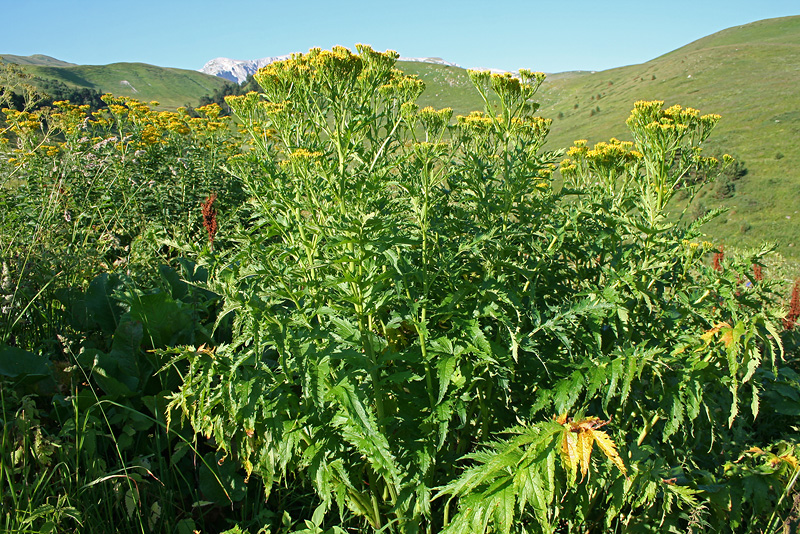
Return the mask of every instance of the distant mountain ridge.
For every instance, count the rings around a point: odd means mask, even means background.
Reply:
[[[169,68],[140,63],[114,63],[106,65],[77,65],[43,55],[21,56],[0,53],[0,62],[16,64],[25,72],[33,77],[29,83],[41,88],[44,80],[52,80],[74,89],[84,89],[100,93],[111,93],[117,96],[132,97],[145,102],[158,101],[164,108],[173,109],[187,105],[197,105],[201,98],[210,94],[226,85],[226,81],[218,77],[208,75],[192,70]]]
[[[7,54],[2,54],[0,57],[0,62],[22,65],[32,65],[58,67],[69,67],[76,66],[76,64],[63,61],[46,55],[36,54],[29,56],[22,56]]]
[[[239,60],[222,57],[215,58],[207,62],[199,71],[206,74],[223,78],[234,83],[241,84],[245,82],[250,75],[254,74],[261,68],[274,62],[289,59],[292,54],[285,54],[287,55],[272,56],[251,60]],[[454,63],[450,62],[438,57],[400,57],[398,61],[416,62],[462,68]]]

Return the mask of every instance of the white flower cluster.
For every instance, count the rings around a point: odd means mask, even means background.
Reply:
[[[11,279],[9,268],[7,262],[2,262],[2,272],[0,280],[0,312],[5,316],[9,314],[13,308],[14,298],[14,286]]]

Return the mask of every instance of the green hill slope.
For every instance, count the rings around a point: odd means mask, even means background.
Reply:
[[[142,63],[115,63],[102,66],[58,64],[63,62],[44,56],[32,56],[26,57],[5,55],[1,57],[7,62],[20,64],[25,71],[38,78],[53,79],[72,87],[93,89],[100,92],[132,97],[142,101],[158,101],[162,107],[173,109],[186,104],[196,104],[201,96],[207,95],[226,84],[224,79],[191,70],[159,67]],[[53,61],[41,59],[46,58]]]
[[[31,56],[5,55],[0,55],[0,61],[7,63],[12,63],[20,65],[36,65],[49,66],[64,67],[75,66],[75,64],[59,60],[46,55],[36,54]]]
[[[429,106],[437,108],[451,107],[456,115],[465,115],[472,111],[483,109],[483,102],[471,82],[465,69],[457,67],[429,63],[406,61],[399,61],[397,67],[408,75],[416,75],[425,82],[427,88],[417,103],[422,107]]]
[[[735,183],[735,190],[730,198],[719,198],[712,189],[700,200],[708,209],[720,206],[728,208],[729,212],[707,227],[710,234],[728,244],[754,246],[764,241],[777,241],[780,253],[800,259],[800,89],[800,20],[800,16],[766,20],[724,30],[645,63],[598,72],[573,72],[550,75],[537,96],[542,106],[539,115],[555,119],[547,148],[569,147],[575,139],[584,138],[593,143],[613,137],[630,139],[625,122],[636,100],[664,100],[666,105],[679,104],[699,109],[702,113],[717,113],[723,116],[709,142],[708,150],[731,153],[746,164],[749,174]],[[420,101],[421,105],[450,106],[460,115],[483,106],[463,69],[438,65],[404,63],[399,66],[408,73],[418,74],[428,86]]]
[[[635,100],[664,100],[666,105],[679,104],[723,116],[709,142],[709,149],[732,153],[746,164],[749,174],[736,183],[735,193],[729,198],[716,198],[712,195],[699,199],[709,207],[725,206],[730,212],[708,227],[711,234],[729,243],[755,246],[763,240],[777,240],[781,252],[788,256],[800,257],[800,144],[798,140],[800,123],[800,16],[762,21],[725,30],[643,64],[594,73],[586,73],[546,82],[540,95],[542,114],[555,119],[550,140],[550,147],[566,146],[579,137],[595,142],[614,136],[623,139],[629,139],[625,121]]]

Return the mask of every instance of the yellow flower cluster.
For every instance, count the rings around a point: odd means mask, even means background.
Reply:
[[[474,111],[466,116],[457,116],[457,125],[465,131],[477,134],[487,133],[493,130],[498,119],[488,116],[482,112]]]
[[[299,148],[294,150],[291,154],[291,158],[299,160],[306,159],[313,159],[318,158],[323,156],[323,153],[318,151],[313,151],[313,152],[303,148]]]
[[[537,72],[531,71],[527,69],[519,69],[520,78],[523,83],[533,87],[537,88],[546,80],[546,75],[542,72]]]
[[[81,131],[86,129],[88,121],[87,119],[90,108],[88,105],[77,105],[73,104],[68,101],[57,101],[53,103],[55,109],[49,118],[49,126],[64,133],[68,137],[76,137]]]
[[[540,189],[545,189],[549,187],[553,172],[559,167],[555,164],[551,163],[546,166],[541,168],[537,171],[536,178],[540,178],[535,184],[536,187]]]
[[[279,164],[283,167],[287,167],[292,164],[296,164],[301,168],[308,168],[309,165],[314,164],[318,164],[324,153],[317,151],[310,151],[304,148],[297,148],[292,151],[288,159],[280,161]]]
[[[41,121],[41,116],[36,112],[17,111],[13,109],[5,108],[1,110],[5,116],[11,132],[18,136],[27,136],[34,132],[41,130],[42,126]]]
[[[566,153],[569,157],[566,161],[571,161],[570,158],[573,158],[579,162],[585,162],[592,166],[600,166],[605,167],[623,165],[636,162],[642,158],[642,154],[633,148],[633,143],[619,140],[615,138],[611,138],[608,142],[600,142],[595,144],[593,148],[589,148],[585,139],[576,140],[573,145]],[[566,165],[562,161],[562,168]]]
[[[254,91],[251,91],[246,94],[238,96],[226,96],[225,100],[228,105],[233,111],[237,115],[243,120],[247,120],[251,118],[261,98],[260,94]]]
[[[663,110],[664,101],[637,101],[627,123],[639,145],[649,140],[667,148],[678,145],[686,135],[692,135],[694,144],[704,141],[721,117],[715,114],[701,115],[698,110],[691,108],[683,108],[679,105],[675,105]]]
[[[379,91],[383,96],[401,103],[412,103],[423,93],[425,86],[423,81],[414,76],[405,76],[401,71],[394,69],[392,73],[391,81],[379,87]]]
[[[552,123],[552,119],[537,117],[514,117],[511,123],[511,132],[518,135],[526,142],[530,143],[543,141],[548,134]]]
[[[562,175],[569,176],[574,176],[578,169],[576,162],[570,158],[566,158],[560,162],[560,171]]]
[[[406,76],[394,67],[398,55],[395,51],[377,52],[365,45],[358,45],[358,55],[343,47],[335,47],[331,50],[312,49],[306,54],[295,54],[289,59],[273,63],[259,70],[254,77],[263,89],[267,100],[278,104],[291,98],[300,109],[308,105],[314,111],[324,110],[329,105],[339,103],[343,96],[359,94],[369,96],[376,90],[394,102],[396,106],[415,99],[422,91],[422,82]]]
[[[220,106],[216,103],[212,103],[195,109],[196,112],[205,117],[209,119],[217,119],[220,115],[222,110]]]
[[[515,139],[534,150],[538,149],[550,131],[552,120],[533,116],[512,117],[509,122],[501,115],[493,117],[481,112],[475,111],[466,116],[458,116],[456,125],[461,131],[464,138],[471,138],[475,136],[479,138],[484,137],[492,132],[508,132]]]
[[[582,187],[597,185],[602,185],[610,191],[614,190],[617,178],[625,173],[636,173],[636,167],[642,158],[642,154],[634,148],[633,143],[612,138],[607,142],[599,142],[590,148],[586,139],[576,140],[567,152],[568,157],[560,162],[560,171],[563,176],[573,180],[573,186]]]
[[[507,71],[506,73],[492,73],[490,76],[491,87],[498,93],[505,92],[519,94],[522,89],[522,82]]]
[[[533,96],[545,79],[545,73],[535,72],[525,69],[520,69],[518,78],[511,73],[493,73],[489,71],[468,70],[468,76],[481,93],[484,98],[488,98],[487,90],[491,89],[500,98],[503,108],[508,111],[525,103]]]
[[[426,131],[433,137],[437,137],[448,127],[453,112],[452,108],[446,108],[437,110],[429,106],[419,110],[416,114],[416,118]]]
[[[152,124],[145,124],[142,130],[140,135],[141,139],[141,144],[146,146],[149,145],[154,145],[158,143],[162,142],[162,132],[156,125],[151,123]]]
[[[329,90],[338,83],[344,82],[353,83],[364,66],[358,56],[354,55],[347,49],[343,47],[334,47],[331,51],[313,48],[306,54],[294,54],[290,59],[272,63],[259,70],[254,77],[272,101],[280,101],[286,98],[298,82],[307,84],[311,94],[322,95],[325,89]]]

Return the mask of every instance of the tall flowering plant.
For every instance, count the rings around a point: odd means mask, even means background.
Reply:
[[[423,83],[395,69],[396,53],[359,49],[317,50],[266,66],[255,76],[264,91],[227,99],[249,136],[252,151],[227,162],[245,186],[254,216],[237,237],[240,249],[211,256],[212,289],[224,297],[224,315],[234,319],[231,344],[169,351],[189,368],[170,405],[246,470],[263,479],[268,497],[286,502],[313,489],[313,505],[299,511],[309,533],[342,526],[385,532],[546,532],[642,529],[657,523],[673,529],[694,528],[706,520],[733,530],[759,518],[742,487],[758,476],[772,484],[763,503],[777,503],[787,469],[732,475],[719,458],[735,461],[744,436],[769,447],[761,424],[762,392],[779,372],[781,353],[774,314],[762,283],[743,290],[735,279],[768,252],[760,251],[717,272],[708,263],[698,224],[687,226],[670,220],[664,210],[690,165],[716,165],[698,150],[719,118],[656,102],[637,102],[629,122],[635,142],[578,143],[560,167],[566,186],[553,187],[560,155],[542,150],[550,125],[531,101],[545,76],[521,69],[519,78],[482,72],[469,72],[486,105],[484,110],[453,119],[451,110],[417,107]],[[709,483],[720,489],[712,496],[704,492]],[[741,503],[734,514],[724,502]]]

